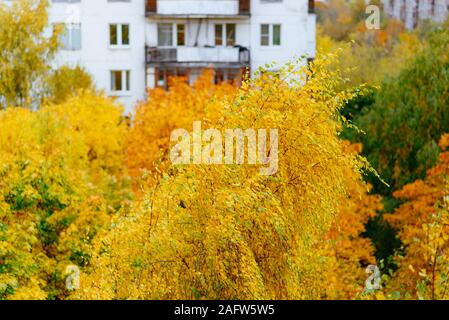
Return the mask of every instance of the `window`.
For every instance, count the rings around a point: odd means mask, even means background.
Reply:
[[[223,25],[221,24],[216,24],[215,27],[215,45],[218,46],[222,46],[223,44]]]
[[[177,45],[180,46],[184,46],[185,44],[185,38],[186,34],[185,29],[185,25],[183,24],[177,24]]]
[[[267,24],[262,24],[261,27],[261,45],[264,46],[269,46],[269,27],[271,27]]]
[[[115,93],[122,92],[129,92],[130,90],[130,71],[128,70],[114,70],[112,71],[111,72],[111,91]]]
[[[437,10],[436,2],[435,0],[431,0],[431,5],[430,3],[431,9],[431,13],[434,17],[436,14],[436,8]]]
[[[162,23],[158,24],[158,46],[173,46],[173,25],[168,23]]]
[[[273,26],[273,39],[272,44],[275,46],[280,46],[281,44],[281,26],[278,24],[274,25]]]
[[[261,31],[260,42],[261,46],[280,46],[281,44],[281,25],[279,24],[262,24],[261,27]]]
[[[118,26],[116,25],[110,25],[110,45],[118,45]]]
[[[229,46],[234,46],[235,44],[235,35],[236,25],[234,24],[226,24],[226,45]]]
[[[129,45],[130,43],[129,35],[130,37],[129,29],[129,25],[127,24],[121,25],[122,27],[122,33],[121,31],[122,39],[122,45]]]
[[[185,24],[160,23],[158,25],[158,46],[168,47],[175,46],[182,46],[186,45],[186,28]]]
[[[216,24],[215,27],[215,45],[218,46],[224,46],[222,45],[230,46],[234,46],[236,42],[236,24]]]
[[[308,13],[315,13],[315,1],[313,0],[309,0],[308,3]]]
[[[242,73],[242,69],[238,68],[234,69],[221,69],[219,68],[215,70],[214,79],[214,83],[218,84],[219,83],[225,82],[232,83],[236,83],[240,84],[241,83],[243,74]]]
[[[61,28],[62,30],[59,39],[62,45],[62,49],[65,50],[73,50],[71,51],[80,50],[81,48],[81,24],[69,24],[59,23],[54,25],[57,26]]]
[[[157,87],[164,87],[165,89],[166,83],[166,79],[165,74],[163,70],[158,70],[157,73],[157,84],[156,82]]]
[[[130,46],[130,25],[128,24],[110,24],[109,27],[110,41],[110,45],[116,47]]]

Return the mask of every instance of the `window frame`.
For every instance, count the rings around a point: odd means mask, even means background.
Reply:
[[[188,34],[188,26],[186,23],[166,22],[158,22],[157,25],[157,46],[163,48],[167,48],[182,47],[187,46]],[[170,34],[170,44],[161,44],[160,33],[160,27],[164,25],[166,26],[170,25],[170,27],[165,30],[166,34]],[[183,44],[179,44],[179,38],[178,38],[180,31],[179,27],[183,25],[183,33],[184,35]]]
[[[109,44],[109,48],[112,49],[127,49],[131,48],[131,25],[132,24],[123,22],[124,23],[110,23],[108,24]],[[112,43],[112,28],[115,27],[116,29],[116,42],[118,43]],[[124,26],[127,27],[127,43],[123,43],[124,31]]]
[[[259,31],[260,33],[259,42],[259,46],[263,48],[277,48],[282,47],[282,23],[262,23],[261,22]],[[279,33],[278,34],[278,41],[275,42],[276,37],[275,36],[275,29],[277,29]],[[262,31],[264,31],[264,27],[268,27],[268,33]],[[267,45],[266,42],[263,40],[267,40]]]
[[[129,69],[111,69],[109,72],[110,82],[110,86],[109,91],[111,96],[130,96],[131,94],[131,70]],[[116,78],[117,73],[120,73],[120,89],[117,88],[117,84],[115,80]]]
[[[214,46],[217,47],[232,47],[236,46],[237,42],[237,28],[238,24],[234,22],[235,23],[215,23],[214,26]],[[229,36],[228,34],[230,30],[229,29],[230,26],[233,26],[233,40],[231,44],[229,41]],[[217,36],[217,28],[218,26],[221,30],[221,34],[218,38]],[[217,43],[217,39],[220,39],[220,44]]]
[[[61,51],[82,51],[82,23],[72,23],[56,22],[52,24],[55,27],[61,27],[63,32],[59,36],[59,40],[61,44]],[[73,31],[76,30],[79,34],[79,44],[76,46],[73,40],[75,39]],[[62,39],[67,39],[67,44],[66,42]]]

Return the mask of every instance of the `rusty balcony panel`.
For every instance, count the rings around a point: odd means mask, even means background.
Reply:
[[[158,13],[157,12],[157,0],[146,0],[146,12],[152,14]]]

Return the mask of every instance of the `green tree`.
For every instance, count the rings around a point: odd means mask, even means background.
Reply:
[[[77,66],[72,68],[68,66],[63,66],[52,72],[47,81],[47,95],[46,101],[57,104],[62,103],[82,89],[86,90],[95,91],[95,90],[92,78],[88,72],[84,68]]]
[[[376,191],[386,195],[417,179],[425,176],[426,170],[434,165],[438,157],[439,150],[437,144],[441,134],[449,131],[449,115],[448,111],[449,99],[449,55],[447,54],[449,46],[449,32],[447,28],[439,28],[430,33],[428,43],[410,64],[396,77],[389,78],[384,81],[372,107],[355,119],[356,125],[368,134],[359,136],[364,146],[364,153],[372,165],[391,186],[391,189],[376,179],[372,181]]]

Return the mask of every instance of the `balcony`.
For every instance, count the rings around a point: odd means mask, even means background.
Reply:
[[[250,0],[147,0],[146,5],[146,13],[148,17],[184,17],[188,18],[219,17],[240,17],[247,18],[250,13]]]
[[[155,66],[163,64],[191,67],[207,67],[212,64],[218,67],[244,67],[249,65],[250,57],[250,53],[248,49],[243,47],[187,47],[169,48],[147,47],[146,50],[146,62],[148,66]]]

